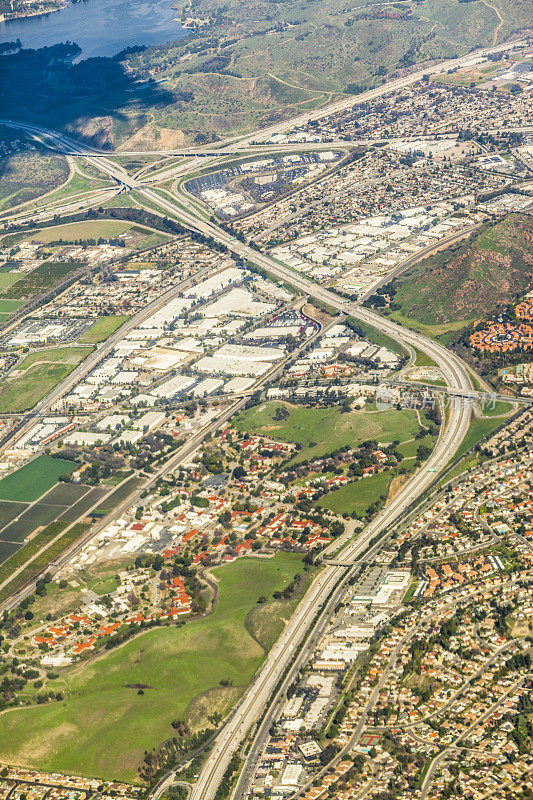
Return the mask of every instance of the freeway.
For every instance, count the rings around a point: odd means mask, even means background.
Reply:
[[[357,95],[351,95],[313,111],[303,113],[280,123],[275,123],[249,135],[229,137],[219,143],[217,148],[210,147],[202,148],[186,148],[169,151],[172,155],[202,154],[201,158],[216,152],[218,156],[234,153],[238,150],[263,143],[275,134],[284,134],[296,127],[345,111],[395,90],[407,87],[422,79],[424,75],[439,75],[449,70],[474,64],[480,57],[514,49],[527,44],[526,40],[518,40],[491,47],[478,49],[454,59],[447,60],[415,70],[409,74],[386,82],[380,86]],[[91,157],[106,156],[111,155],[110,151],[101,150],[97,148],[81,144],[65,135],[48,131],[36,125],[0,118],[0,124],[8,125],[22,129],[33,135],[40,137],[44,144],[50,144],[72,155],[87,155]],[[135,155],[137,151],[125,152],[119,155]],[[125,170],[121,168],[127,181],[131,180]],[[152,151],[142,151],[143,156]]]
[[[210,755],[206,761],[191,794],[191,800],[208,800],[213,797],[233,755],[243,737],[266,705],[276,685],[282,677],[297,647],[303,642],[316,608],[326,601],[341,576],[341,567],[327,566],[303,600],[264,663],[263,667],[252,683],[238,710],[220,731]],[[180,208],[147,186],[138,190],[151,208],[156,207],[191,227],[223,244],[243,258],[328,306],[360,320],[397,341],[417,348],[430,356],[440,368],[449,387],[460,392],[472,392],[473,388],[468,369],[456,355],[417,332],[408,330],[354,303],[344,301],[332,292],[239,241],[215,224],[199,218]],[[354,562],[375,538],[404,512],[433,482],[435,471],[440,471],[460,445],[469,427],[472,408],[460,398],[452,396],[447,420],[440,438],[431,456],[387,506],[372,521],[354,542],[348,543],[339,555],[339,561]]]
[[[53,575],[114,520],[118,518],[138,502],[147,490],[151,487],[162,477],[189,460],[207,436],[213,433],[243,409],[249,398],[245,394],[222,408],[218,414],[197,432],[190,437],[178,450],[149,476],[134,492],[129,494],[115,509],[87,531],[85,535],[79,538],[51,564],[45,566],[43,570],[0,606],[0,611],[10,611],[34,590],[36,581],[43,571]],[[277,378],[279,374],[328,328],[319,323],[318,330],[296,348],[280,362],[273,365],[259,380],[257,386],[260,387]],[[60,396],[68,390],[64,387],[71,385],[71,375],[57,387],[57,392]],[[21,567],[0,585],[1,589],[31,562],[25,562]],[[32,414],[29,424],[34,424],[35,417],[43,413],[42,407],[39,413]],[[85,515],[95,507],[101,505],[102,499],[99,499],[92,508],[85,511]],[[124,326],[121,327],[121,335],[118,331],[116,336],[124,335]],[[55,538],[59,538],[69,529],[65,529]],[[128,322],[139,321],[138,315]],[[123,481],[121,485],[125,484],[132,476]],[[36,553],[32,558],[37,558],[40,553]],[[49,405],[50,394],[46,400]],[[25,432],[18,429],[17,434]],[[77,522],[73,521],[69,528]],[[335,324],[336,319],[329,324]],[[117,341],[114,334],[114,344]],[[189,278],[184,284],[193,279]]]
[[[15,435],[20,438],[32,428],[38,418],[48,413],[54,403],[67,394],[79,382],[102,360],[107,356],[124,336],[166,305],[192,284],[203,278],[208,274],[213,275],[217,271],[210,268],[203,268],[166,291],[131,317],[88,356],[59,384],[46,395],[31,411],[24,415],[14,430],[0,442],[0,454],[8,445],[12,447],[12,440]]]
[[[426,353],[439,367],[450,390],[459,394],[471,393],[473,389],[469,371],[457,356],[421,334],[404,328],[354,302],[347,302],[333,292],[236,239],[216,224],[200,217],[153,189],[142,180],[131,178],[123,167],[113,162],[110,155],[77,143],[62,134],[43,130],[39,126],[5,121],[41,138],[44,143],[63,152],[81,156],[114,179],[121,188],[134,189],[146,208],[169,216],[224,245],[247,261],[327,306],[367,324],[397,341]],[[212,800],[232,757],[245,735],[268,704],[274,690],[306,636],[320,607],[327,603],[346,574],[346,567],[331,565],[325,567],[313,583],[266,659],[235,712],[221,729],[191,793],[192,800]],[[387,507],[377,515],[355,540],[347,542],[338,555],[339,561],[354,564],[361,555],[433,482],[435,472],[440,471],[462,442],[470,424],[471,405],[453,395],[438,443],[429,459],[402,488]],[[376,89],[272,126],[250,136],[221,143],[224,152],[236,151],[265,142],[275,133],[284,133],[299,125],[343,111],[397,89],[413,84],[425,74],[435,74],[470,63],[479,56],[510,48],[513,44],[481,50],[452,61],[448,61],[387,83]],[[192,160],[173,168],[173,173],[189,174],[200,165],[204,166],[210,154],[199,155],[197,150]],[[173,468],[183,458],[188,458],[198,442],[190,441],[163,469]],[[221,416],[227,419],[246,401],[243,397],[225,410]],[[218,418],[212,425],[221,424]]]
[[[350,315],[398,341],[423,351],[439,366],[448,386],[457,391],[471,392],[473,388],[468,369],[457,356],[417,332],[406,329],[353,302],[347,302],[333,292],[236,239],[216,224],[198,217],[147,186],[136,184],[137,193],[144,201],[147,208],[170,216],[224,245],[244,259],[329,307]],[[327,565],[315,581],[268,656],[238,708],[218,734],[212,751],[204,765],[191,795],[192,800],[208,800],[214,796],[233,754],[247,731],[267,704],[277,683],[282,677],[298,646],[302,643],[317,609],[327,600],[345,571],[343,567]],[[438,442],[431,456],[387,506],[372,521],[354,542],[349,542],[339,554],[339,561],[354,562],[376,537],[402,514],[432,483],[435,471],[439,471],[461,443],[470,424],[471,408],[459,398],[452,397],[447,420]],[[99,159],[99,168],[117,180],[122,182],[124,170],[107,159]],[[53,142],[61,144],[61,134],[54,134]]]

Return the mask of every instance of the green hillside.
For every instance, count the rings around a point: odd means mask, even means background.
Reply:
[[[533,264],[531,245],[533,237],[533,222],[530,215],[512,214],[502,220],[482,227],[469,238],[420,262],[396,281],[393,317],[414,327],[420,327],[435,335],[460,328],[468,323],[486,316],[513,301],[530,287]]]

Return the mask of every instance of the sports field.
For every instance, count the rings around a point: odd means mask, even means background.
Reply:
[[[138,766],[145,752],[172,735],[171,721],[198,709],[199,698],[203,697],[205,710],[210,713],[210,704],[224,702],[225,691],[219,681],[228,678],[241,693],[264,658],[264,650],[248,633],[244,625],[246,616],[261,594],[270,597],[273,591],[284,588],[301,566],[300,558],[292,554],[279,554],[270,560],[243,559],[212,571],[221,587],[214,612],[207,617],[179,628],[172,626],[149,631],[91,662],[62,673],[58,680],[50,682],[46,687],[62,689],[68,677],[69,692],[66,700],[7,712],[2,717],[2,736],[0,740],[0,760],[10,763],[30,765],[40,769],[128,780],[136,780]],[[141,696],[127,685],[143,683],[150,687]],[[226,698],[235,700],[236,690],[229,690]]]
[[[61,459],[57,459],[46,455],[41,455],[18,470],[0,481],[0,500],[11,500],[21,502],[31,502],[37,499],[55,484],[60,475],[72,472],[76,466],[73,462]]]
[[[69,374],[93,349],[88,346],[83,347],[74,347],[54,348],[33,353],[27,356],[18,368],[0,388],[0,413],[20,412],[32,408]]]
[[[321,456],[345,445],[355,446],[367,440],[390,442],[395,440],[404,441],[415,435],[420,427],[414,410],[391,410],[376,412],[359,411],[343,413],[339,407],[321,408],[309,408],[276,401],[271,401],[241,413],[234,422],[241,431],[269,436],[282,440],[301,443],[302,448],[294,458],[293,463]],[[289,416],[281,420],[274,419],[280,407],[287,410]]]

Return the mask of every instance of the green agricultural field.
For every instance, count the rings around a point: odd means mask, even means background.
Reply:
[[[141,481],[139,478],[132,477],[119,487],[103,500],[101,505],[95,511],[95,515],[104,515],[108,513],[121,503],[140,485]]]
[[[87,344],[95,344],[104,341],[116,330],[130,318],[126,315],[115,315],[113,316],[103,317],[99,319],[80,337],[79,342]]]
[[[317,502],[320,507],[327,508],[338,514],[349,513],[355,513],[360,516],[365,514],[367,508],[383,495],[387,495],[394,476],[391,472],[384,471],[378,474],[341,487],[329,493]]]
[[[25,512],[26,504],[3,502],[5,506],[20,507],[18,514],[13,513],[12,518],[19,516],[16,520],[11,522],[1,531],[0,538],[7,541],[21,542],[38,528],[43,527],[54,521],[59,519],[66,522],[74,522],[84,514],[85,509],[96,503],[101,495],[101,490],[94,497],[88,486],[66,483],[58,483],[41,498],[39,502],[32,504]]]
[[[83,484],[63,483],[58,483],[41,498],[41,503],[48,505],[65,506],[70,506],[85,495],[89,491],[89,487]]]
[[[241,693],[264,658],[264,650],[247,632],[244,619],[260,595],[271,596],[273,591],[284,588],[301,566],[300,558],[291,554],[280,554],[269,560],[243,559],[212,571],[221,588],[212,615],[181,627],[171,626],[149,631],[94,660],[63,672],[57,682],[58,689],[68,680],[69,690],[67,700],[3,713],[0,760],[41,769],[136,781],[138,766],[146,752],[172,735],[171,721],[197,712],[200,697],[208,714],[210,705],[223,699],[227,690],[220,686],[221,679],[229,679],[238,690],[230,690],[231,701]],[[147,684],[143,696],[127,686],[138,683]]]
[[[69,374],[93,349],[88,347],[74,347],[56,348],[36,352],[27,356],[21,364],[0,387],[0,413],[20,412],[32,408]]]
[[[70,522],[73,522],[85,516],[87,511],[100,501],[108,491],[107,487],[98,486],[92,489],[85,494],[76,502],[72,501],[72,505],[68,505],[65,511],[61,514],[60,519]]]
[[[19,543],[6,542],[0,539],[0,565],[2,564],[14,555],[20,547]]]
[[[0,592],[0,602],[2,602],[39,574],[55,559],[85,533],[89,526],[87,524],[79,523],[74,525],[62,535],[58,535],[68,526],[68,522],[54,521],[47,526],[44,530],[16,552],[10,559],[0,566],[1,582],[10,576],[16,568],[25,565],[21,572],[4,585]]]
[[[82,265],[78,262],[45,262],[29,273],[23,276],[15,283],[3,291],[4,296],[16,300],[26,300],[34,295],[51,289],[63,282],[71,274],[79,270]]]
[[[27,506],[24,503],[4,501],[0,501],[0,529],[9,523],[23,512]]]
[[[18,588],[23,585],[24,581],[20,582],[16,579],[16,586],[12,586],[13,582],[5,583],[15,571],[34,558],[39,551],[46,546],[67,527],[67,523],[63,523],[56,521],[47,526],[44,531],[40,533],[23,546],[15,545],[16,552],[12,554],[2,562],[0,562],[0,585],[6,584],[0,592],[0,602],[8,597]]]
[[[7,288],[8,288],[22,277],[22,273],[10,272],[0,272],[0,292]]]
[[[0,500],[10,500],[20,502],[31,502],[36,500],[40,497],[54,485],[60,475],[72,472],[77,467],[74,463],[66,460],[53,458],[46,455],[41,455],[18,470],[0,481]]]
[[[309,408],[289,404],[285,402],[271,401],[243,412],[235,420],[236,427],[242,431],[269,436],[283,440],[300,443],[303,449],[291,460],[295,463],[323,455],[345,445],[354,446],[371,439],[383,442],[398,440],[403,441],[414,436],[420,430],[415,411],[410,410],[371,412],[358,411],[346,413],[341,412],[340,407],[320,408]],[[289,416],[282,420],[276,421],[274,417],[280,407],[289,411]]]
[[[28,508],[16,521],[10,523],[2,532],[2,538],[8,541],[21,542],[27,537],[39,528],[44,528],[50,523],[56,520],[64,509],[62,506],[56,506],[46,505],[42,503],[35,503]]]
[[[0,299],[0,313],[3,314],[10,315],[19,309],[24,303],[21,301],[4,299]]]

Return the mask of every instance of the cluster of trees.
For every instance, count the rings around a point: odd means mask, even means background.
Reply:
[[[118,237],[113,237],[109,238],[99,237],[98,239],[93,238],[70,240],[63,240],[62,238],[50,242],[48,246],[62,246],[70,244],[78,245],[83,248],[105,244],[107,244],[119,247],[125,247],[126,245],[125,240]]]

